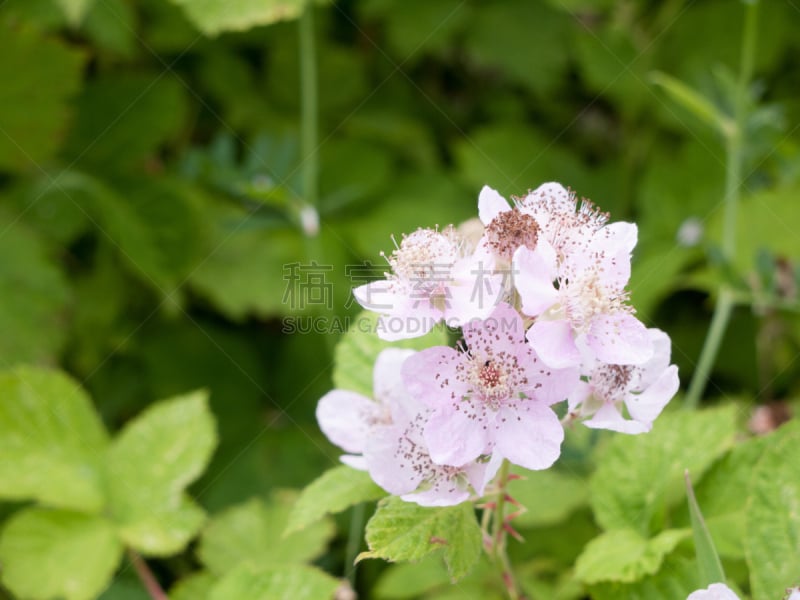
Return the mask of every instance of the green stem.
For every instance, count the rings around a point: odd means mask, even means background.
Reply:
[[[737,214],[740,197],[743,157],[744,133],[747,118],[748,88],[752,76],[756,50],[757,30],[757,1],[747,4],[744,27],[739,78],[737,84],[734,108],[734,126],[726,138],[726,167],[723,228],[721,249],[725,261],[729,264],[733,261],[736,245]],[[686,407],[696,408],[703,394],[717,355],[734,306],[733,294],[728,285],[724,283],[721,287],[710,325],[686,398]]]
[[[500,570],[500,574],[510,600],[521,600],[507,552],[507,533],[504,527],[505,522],[506,488],[509,473],[510,463],[504,459],[498,475],[498,493],[493,516],[492,548],[494,557]]]
[[[154,600],[169,600],[167,595],[158,582],[147,564],[138,553],[129,549],[128,556],[139,578],[146,590],[149,596]]]
[[[363,503],[353,506],[351,514],[351,519],[346,548],[345,561],[345,568],[349,570],[347,577],[353,589],[355,589],[356,567],[355,560],[361,545],[361,541],[363,536],[363,530],[365,509]]]
[[[299,32],[301,115],[300,132],[301,152],[302,198],[298,199],[296,211],[301,229],[305,236],[306,257],[310,260],[318,259],[323,255],[318,235],[320,224],[319,214],[317,209],[319,164],[318,147],[318,95],[317,72],[313,12],[313,2],[308,0],[299,21]]]

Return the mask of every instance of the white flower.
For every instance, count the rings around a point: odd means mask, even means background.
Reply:
[[[710,585],[707,589],[698,590],[691,593],[686,600],[740,600],[738,596],[727,586],[721,583],[715,583]]]

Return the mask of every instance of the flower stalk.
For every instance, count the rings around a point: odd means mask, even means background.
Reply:
[[[134,551],[129,549],[128,556],[143,586],[152,600],[169,600],[167,595],[142,557]]]
[[[726,158],[726,167],[723,228],[721,249],[725,261],[729,263],[733,260],[736,244],[736,233],[738,206],[741,194],[744,139],[748,108],[748,87],[752,76],[755,57],[757,36],[757,12],[758,2],[749,2],[746,6],[740,69],[734,102],[734,125],[725,136]],[[735,304],[733,291],[727,283],[721,286],[709,329],[692,379],[686,397],[686,407],[696,408],[705,389]]]
[[[507,535],[510,529],[505,514],[506,505],[510,499],[507,493],[507,484],[511,479],[509,471],[510,465],[509,460],[504,460],[498,475],[497,499],[493,504],[492,517],[491,554],[500,571],[500,575],[510,600],[520,600],[520,594],[507,552]]]

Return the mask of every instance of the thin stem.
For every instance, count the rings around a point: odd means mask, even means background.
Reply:
[[[756,50],[757,28],[757,1],[747,4],[745,18],[739,78],[737,84],[734,108],[734,126],[726,138],[726,167],[722,245],[723,257],[728,263],[732,262],[736,246],[737,216],[741,185],[744,137],[748,106],[748,86],[752,76]],[[733,294],[728,285],[724,283],[721,287],[708,332],[685,401],[688,408],[696,408],[702,396],[715,361],[734,306]]]
[[[498,475],[498,492],[493,515],[492,549],[494,557],[501,571],[501,576],[510,600],[521,600],[507,552],[507,533],[505,527],[505,508],[507,495],[506,488],[508,481],[510,463],[504,459]]]
[[[150,597],[154,600],[169,600],[167,595],[156,579],[154,575],[145,561],[139,554],[128,548],[128,556],[139,578]]]
[[[318,181],[319,163],[317,151],[318,119],[318,96],[316,56],[314,34],[313,3],[309,1],[306,6],[299,20],[299,36],[301,95],[301,140],[303,195],[304,204],[311,207],[316,207],[318,196]]]
[[[364,504],[362,503],[354,506],[351,513],[351,520],[346,547],[345,560],[345,567],[347,570],[347,576],[352,588],[355,588],[356,568],[355,560],[360,547],[363,534],[364,516],[365,511]]]

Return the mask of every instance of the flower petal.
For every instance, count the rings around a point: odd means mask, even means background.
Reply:
[[[316,416],[321,430],[333,443],[350,453],[361,453],[372,427],[370,422],[381,417],[381,408],[379,404],[355,392],[335,389],[329,392],[322,397],[317,405]]]
[[[415,350],[395,348],[387,348],[378,355],[373,370],[373,387],[375,399],[380,403],[390,408],[394,421],[401,420],[412,416],[420,411],[421,407],[409,394],[404,384],[401,374],[401,368],[406,359],[415,354]]]
[[[615,406],[610,403],[604,403],[591,419],[584,421],[584,425],[593,429],[601,429],[610,430],[622,433],[633,434],[638,434],[650,431],[652,425],[633,420],[626,420]]]
[[[433,408],[440,408],[444,402],[450,401],[452,392],[457,399],[469,390],[457,376],[457,366],[462,360],[459,352],[452,348],[444,346],[435,346],[419,352],[408,358],[401,367],[401,373],[404,385],[411,396],[426,406]]]
[[[539,470],[548,468],[556,461],[560,454],[560,446],[564,438],[564,432],[558,418],[552,409],[539,403],[530,402],[523,408],[514,409],[505,408],[498,411],[497,422],[499,429],[496,436],[494,452],[503,456],[513,463],[532,470]]]
[[[474,460],[489,450],[487,430],[483,426],[486,417],[471,418],[464,411],[440,410],[433,413],[424,429],[424,440],[428,447],[431,458],[436,464],[459,466]]]
[[[522,303],[521,308],[523,313],[530,316],[537,316],[558,301],[559,295],[558,291],[553,284],[557,274],[555,252],[551,245],[542,239],[537,245],[536,251],[532,251],[523,246],[516,250],[512,262],[512,272],[514,276],[514,282]]]
[[[587,335],[588,346],[593,350],[597,359],[607,364],[637,365],[645,363],[653,356],[653,345],[646,328],[638,319],[626,313],[596,315],[592,320]]]
[[[528,331],[527,338],[530,345],[545,364],[553,368],[562,368],[578,366],[581,362],[581,355],[575,342],[571,325],[568,320],[554,320],[550,321],[536,321]]]
[[[374,481],[385,490],[395,495],[405,494],[414,491],[423,479],[419,469],[415,469],[415,462],[420,459],[416,456],[408,457],[401,449],[401,442],[405,434],[407,424],[376,428],[376,435],[372,436],[366,446],[364,455],[369,472]]]
[[[509,204],[497,191],[490,187],[485,185],[481,190],[478,201],[479,217],[483,224],[487,225],[500,213],[510,210]]]
[[[625,401],[628,411],[633,419],[650,425],[658,416],[666,405],[678,391],[679,385],[678,370],[677,366],[673,365],[665,369],[655,382],[654,382],[639,395],[629,394]]]

